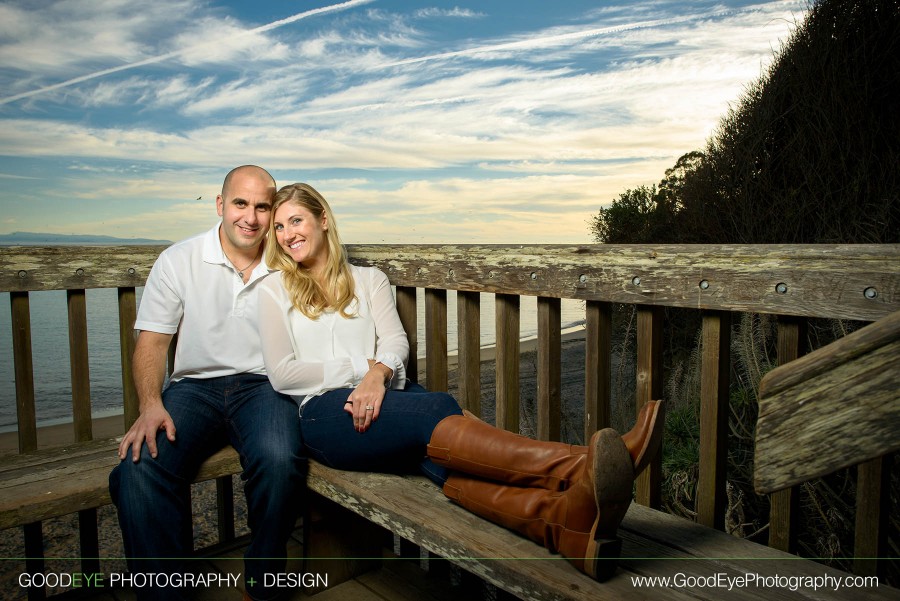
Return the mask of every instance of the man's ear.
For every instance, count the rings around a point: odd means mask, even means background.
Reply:
[[[217,212],[218,216],[222,217],[224,213],[224,200],[221,194],[216,195],[216,204]]]

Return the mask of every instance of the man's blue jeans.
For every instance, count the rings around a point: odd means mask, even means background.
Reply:
[[[152,459],[145,444],[138,463],[131,462],[130,453],[110,474],[110,494],[117,508],[130,570],[134,572],[175,573],[184,570],[182,559],[192,556],[193,540],[189,487],[201,463],[213,453],[230,443],[240,455],[247,500],[251,543],[245,554],[245,580],[254,599],[273,599],[278,591],[263,588],[264,573],[282,573],[286,564],[286,544],[301,510],[306,469],[296,403],[289,397],[276,393],[265,375],[241,374],[209,379],[186,378],[170,384],[163,392],[163,401],[176,426],[176,442],[169,442],[163,430],[157,437],[158,457]],[[139,599],[179,599],[193,591],[180,589],[137,589]]]
[[[344,410],[344,405],[353,389],[348,388],[333,390],[308,400],[302,407],[300,419],[304,442],[309,456],[328,466],[344,470],[398,473],[419,470],[442,487],[449,473],[447,469],[432,462],[426,455],[426,447],[438,422],[450,415],[460,415],[462,411],[451,395],[441,392],[428,392],[418,384],[409,383],[404,391],[388,390],[384,398],[378,419],[362,434],[355,430],[352,416]]]

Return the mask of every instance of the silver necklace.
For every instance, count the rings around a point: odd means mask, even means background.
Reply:
[[[225,256],[229,259],[235,269],[237,269],[238,273],[239,277],[243,280],[244,276],[244,272],[254,263],[255,263],[259,255],[259,249],[256,254],[249,264],[242,269],[237,268],[235,262],[230,259],[227,254],[227,252]]]

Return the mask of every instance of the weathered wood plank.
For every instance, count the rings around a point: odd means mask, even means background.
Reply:
[[[119,439],[102,439],[66,447],[42,450],[18,455],[6,455],[0,463],[0,487],[3,491],[0,501],[0,529],[68,514],[110,503],[108,488],[109,473],[119,461],[116,452]],[[237,453],[230,447],[226,447],[209,458],[203,465],[195,481],[202,481],[229,474],[240,473],[241,468]]]
[[[137,313],[136,302],[136,292],[134,288],[118,288],[118,308],[120,347],[121,370],[123,393],[123,410],[124,425],[126,432],[140,414],[139,402],[133,377],[133,357],[136,344],[136,335],[134,328]]]
[[[900,245],[604,245],[570,246],[557,245],[477,246],[394,246],[358,245],[350,248],[354,262],[392,267],[387,271],[392,282],[418,286],[490,292],[679,307],[872,320],[900,308],[900,273],[896,267],[900,258]]]
[[[638,306],[637,311],[637,360],[636,405],[637,415],[644,404],[649,401],[661,399],[663,386],[662,375],[662,311],[660,307]],[[661,507],[661,491],[662,469],[661,464],[662,448],[636,480],[636,499],[638,503],[654,508]]]
[[[587,301],[586,306],[585,373],[585,392],[584,441],[588,441],[595,431],[611,426],[612,376],[612,304],[593,301]]]
[[[449,378],[448,372],[447,313],[447,290],[425,289],[426,382],[428,389],[434,391],[447,391]]]
[[[885,245],[361,245],[348,246],[352,263],[379,266],[396,286],[447,289],[692,308],[866,320],[876,320],[900,308],[900,245]],[[8,247],[0,250],[0,291],[11,291],[142,286],[162,246],[121,247]]]
[[[779,366],[764,377],[760,385],[760,402],[755,454],[754,481],[756,490],[762,492],[775,491],[900,449],[900,336],[900,311],[794,361]]]
[[[12,292],[10,296],[13,354],[16,396],[19,452],[31,451],[37,448],[36,418],[30,316],[29,292]]]
[[[537,302],[538,316],[537,385],[537,439],[560,441],[561,417],[561,301],[557,298],[540,297]]]
[[[869,576],[879,575],[883,568],[892,560],[888,545],[888,538],[891,502],[891,471],[894,462],[891,454],[859,464],[857,471],[857,488],[854,545],[854,573]]]
[[[6,247],[0,250],[0,291],[45,290],[129,287],[143,286],[158,255],[166,246],[82,246]]]
[[[730,362],[731,324],[730,313],[704,313],[702,320],[701,394],[699,476],[697,490],[697,523],[723,530],[726,506],[726,479]]]
[[[406,333],[410,348],[408,364],[407,363],[408,374],[415,379],[418,372],[418,355],[417,306],[416,288],[398,286],[396,289],[396,300],[398,313],[402,324]]]
[[[797,537],[797,522],[799,514],[799,490],[794,487],[788,487],[770,494],[769,546],[788,552],[795,552]],[[805,319],[789,316],[779,316],[776,350],[778,364],[783,365],[796,359],[806,351],[807,324]]]
[[[520,333],[520,298],[514,295],[498,294],[496,298],[495,321],[496,349],[495,363],[496,375],[496,426],[518,434],[520,427],[519,399]]]
[[[69,350],[72,391],[72,403],[74,438],[75,442],[83,442],[92,439],[91,399],[90,388],[90,371],[88,357],[88,342],[86,308],[86,295],[84,290],[67,290],[67,300],[69,331]]]
[[[457,292],[458,362],[459,373],[458,398],[461,407],[468,410],[477,416],[481,417],[481,371],[480,334],[480,294],[476,292]]]

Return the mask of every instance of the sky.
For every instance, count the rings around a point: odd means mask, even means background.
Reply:
[[[605,2],[513,0],[430,2],[393,1],[207,0],[1,0],[0,19],[0,234],[20,231],[178,240],[208,229],[216,222],[215,197],[229,168],[253,163],[267,168],[281,185],[303,180],[330,200],[345,243],[591,243],[590,218],[629,188],[658,183],[680,155],[703,147],[722,115],[763,72],[808,10],[807,1],[663,0]]]

